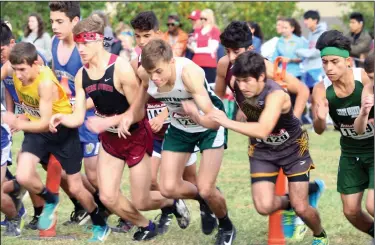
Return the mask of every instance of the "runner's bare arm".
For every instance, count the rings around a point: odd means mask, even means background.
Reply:
[[[359,116],[355,119],[354,125],[354,129],[356,133],[361,134],[365,133],[368,122],[370,110],[371,110],[374,104],[374,92],[373,90],[374,86],[373,82],[369,81],[368,81],[366,85],[364,87],[362,91],[361,107]]]
[[[83,89],[82,84],[82,69],[84,68],[80,68],[75,77],[75,89],[76,93],[75,100],[75,107],[73,113],[64,115],[61,122],[64,126],[71,128],[76,128],[82,125],[84,122],[86,111],[86,103],[87,103],[85,90]]]
[[[226,55],[219,60],[219,61],[217,65],[217,70],[215,82],[215,94],[221,98],[222,99],[224,99],[226,92],[227,85],[225,81],[226,74],[228,66],[230,65],[229,63],[229,59]]]
[[[137,81],[140,83],[141,83],[141,81],[138,75],[138,68],[139,70],[138,63],[138,58],[136,58],[130,61],[131,67],[132,67],[134,72],[135,72]]]
[[[139,121],[143,119],[145,115],[145,106],[150,97],[148,93],[147,94],[149,76],[142,66],[141,68],[140,66],[137,73],[142,82],[141,83],[139,87],[137,92],[135,94],[135,99],[126,113],[127,115],[128,113],[132,116],[133,120],[133,123]]]
[[[203,69],[198,66],[194,63],[190,64],[183,68],[182,75],[182,79],[185,86],[187,90],[191,93],[195,103],[197,106],[205,115],[201,115],[197,110],[193,115],[190,115],[192,120],[204,127],[214,129],[218,129],[220,125],[209,118],[207,115],[209,113],[213,110],[216,110],[213,105],[211,101],[207,91],[204,86],[205,76]]]
[[[306,105],[306,103],[309,97],[309,90],[307,86],[302,82],[287,72],[285,75],[285,80],[284,82],[286,83],[288,92],[295,94],[296,94],[296,101],[294,107],[294,114],[297,118],[301,118],[301,117]],[[274,73],[274,64],[267,60],[265,60],[266,68],[267,78],[272,79],[273,79]]]
[[[244,122],[234,121],[226,117],[224,113],[221,113],[221,115],[213,115],[213,118],[218,122],[224,127],[235,131],[249,137],[253,137],[261,139],[266,139],[273,130],[276,125],[279,118],[282,112],[282,110],[288,95],[283,91],[275,91],[267,96],[265,103],[265,107],[259,118],[258,122]]]
[[[39,102],[39,106],[40,120],[30,121],[23,120],[19,119],[17,120],[16,129],[21,130],[27,132],[36,133],[47,132],[49,127],[49,123],[52,116],[53,98],[53,91],[55,86],[54,82],[50,81],[44,81],[39,84],[38,91],[40,99]]]
[[[328,108],[328,102],[326,98],[326,94],[325,89],[323,82],[318,82],[314,87],[312,95],[312,108],[314,121],[313,119],[313,125],[314,129],[317,134],[322,134],[326,128],[326,118],[320,117],[321,118],[318,117],[319,111],[319,110],[324,108],[326,105]]]

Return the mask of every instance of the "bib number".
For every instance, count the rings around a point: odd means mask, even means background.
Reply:
[[[201,125],[196,124],[189,116],[180,114],[174,112],[172,115],[172,116],[174,119],[175,120],[184,127],[187,128],[195,127],[199,127]]]
[[[75,101],[76,101],[75,97],[70,97],[72,98],[69,98],[70,103],[73,107],[75,105]]]
[[[354,129],[354,125],[345,126],[341,126],[340,128],[341,134],[345,137],[347,137],[358,140],[366,139],[374,136],[374,126],[370,123],[368,123],[366,127],[365,133],[360,135],[357,134]]]
[[[118,132],[118,128],[117,126],[113,126],[107,129],[106,130],[106,131],[117,134]],[[95,115],[101,118],[105,118],[106,116],[100,114],[96,111],[95,110]]]
[[[22,107],[25,112],[26,113],[32,116],[32,117],[41,118],[39,108],[37,109],[33,107],[27,105],[26,106],[23,102]]]
[[[284,129],[282,129],[278,132],[280,133],[271,134],[265,139],[255,139],[259,142],[270,145],[277,146],[282,144],[286,142],[290,137],[289,133]]]
[[[148,120],[150,120],[156,117],[166,108],[168,108],[164,105],[148,105],[147,110],[147,114]],[[164,122],[164,124],[166,124],[170,123],[170,117],[168,116]]]

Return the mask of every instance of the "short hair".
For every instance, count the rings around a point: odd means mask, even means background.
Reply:
[[[76,17],[80,18],[80,3],[75,1],[53,1],[49,3],[50,12],[51,11],[57,11],[65,13],[66,15],[70,20],[71,21]]]
[[[374,63],[375,55],[375,51],[372,51],[366,58],[364,62],[364,68],[367,74],[368,73],[373,73],[374,71]]]
[[[226,48],[238,49],[239,48],[247,48],[252,45],[252,33],[247,23],[243,21],[232,21],[225,29],[221,34],[220,37],[221,44]]]
[[[31,66],[35,63],[34,62],[38,60],[38,54],[36,48],[33,44],[26,42],[21,42],[16,44],[10,53],[9,60],[12,65],[17,65],[26,63],[27,64]]]
[[[169,62],[172,60],[173,56],[173,52],[171,46],[165,41],[161,39],[154,39],[149,42],[142,50],[141,61],[142,66],[147,70],[151,70],[154,69],[159,61],[165,62]]]
[[[83,32],[95,32],[104,35],[104,22],[102,18],[97,14],[93,14],[88,17],[87,18],[80,21],[74,26],[73,31],[72,31],[74,35],[76,35]]]
[[[146,31],[155,30],[153,31],[158,31],[159,29],[159,25],[158,20],[154,12],[152,11],[145,11],[138,14],[138,15],[131,20],[131,25],[134,30]]]
[[[246,77],[252,77],[258,80],[261,75],[262,74],[266,74],[266,68],[265,64],[264,59],[261,55],[255,52],[250,51],[246,51],[237,57],[234,63],[232,70],[235,77],[245,78]]]
[[[360,22],[364,23],[364,18],[362,14],[358,12],[354,12],[350,14],[350,19],[354,19],[358,22]]]
[[[0,38],[0,42],[1,46],[5,45],[9,45],[11,40],[14,39],[12,32],[9,27],[4,20],[1,20],[1,27]]]
[[[311,18],[313,20],[317,20],[317,23],[319,23],[320,19],[320,15],[318,11],[313,10],[309,10],[305,12],[303,16],[304,19],[307,19]]]
[[[327,47],[334,47],[346,50],[350,52],[351,50],[351,43],[350,39],[344,36],[342,32],[335,30],[330,30],[321,34],[321,35],[318,39],[316,44],[316,48],[321,51],[322,50]]]

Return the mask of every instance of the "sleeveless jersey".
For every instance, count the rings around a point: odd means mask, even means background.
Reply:
[[[39,74],[36,78],[31,84],[24,86],[20,80],[14,74],[13,79],[15,88],[22,107],[24,110],[28,118],[33,121],[40,119],[39,103],[40,99],[38,91],[39,84],[46,81],[51,81],[55,83],[58,88],[59,95],[59,99],[53,102],[53,106],[52,109],[54,114],[60,113],[64,114],[68,114],[72,113],[72,108],[68,98],[64,90],[58,81],[49,67],[44,66],[40,66]]]
[[[175,127],[183,131],[190,133],[203,132],[207,130],[207,129],[196,123],[188,116],[184,112],[182,105],[182,101],[189,100],[193,100],[192,94],[186,91],[186,90],[181,77],[183,68],[187,65],[192,63],[192,61],[186,58],[182,57],[175,57],[176,65],[176,78],[174,87],[171,91],[167,92],[158,92],[158,88],[152,80],[149,80],[149,86],[147,92],[154,98],[159,101],[165,103],[168,109],[171,120],[171,124]],[[204,85],[214,106],[219,109],[223,110],[224,106],[222,102],[211,89],[208,84],[206,78],[204,84]],[[202,115],[203,113],[201,110],[200,112]]]
[[[146,111],[147,119],[150,120],[154,118],[160,114],[167,106],[162,102],[155,99],[151,96],[150,97],[146,105]],[[166,130],[167,130],[170,123],[170,119],[169,115],[168,117],[164,122],[163,126],[158,133],[153,133],[154,139],[159,140],[163,140]],[[141,54],[138,58],[138,67],[142,66],[141,65]]]
[[[15,89],[13,81],[13,79],[11,76],[7,76],[3,81],[5,88],[9,93],[10,94],[15,105],[15,112],[18,114],[23,114],[24,112],[19,101],[18,96]],[[47,63],[47,62],[44,56],[38,51],[37,50],[38,55],[42,58],[45,66]],[[3,65],[2,63],[1,66]]]
[[[254,148],[254,152],[253,157],[267,160],[271,160],[276,157],[280,157],[280,154],[287,155],[294,153],[299,146],[297,138],[300,138],[303,132],[301,123],[300,123],[299,119],[294,116],[292,106],[288,113],[280,115],[276,125],[270,134],[264,139],[250,138],[250,143]],[[236,82],[234,84],[234,96],[238,105],[247,117],[247,122],[258,122],[260,116],[265,107],[266,97],[271,93],[278,90],[282,90],[286,92],[279,84],[272,80],[266,80],[264,89],[257,97],[255,101],[251,101],[244,96],[240,90]],[[278,154],[272,154],[272,152],[277,152]],[[305,142],[299,142],[302,143],[307,143],[307,138]]]
[[[100,117],[104,117],[116,115],[124,113],[129,107],[129,104],[125,96],[116,90],[114,83],[114,77],[115,63],[118,56],[112,54],[109,61],[108,65],[104,74],[100,79],[96,80],[91,79],[88,74],[86,69],[89,67],[85,66],[82,72],[82,85],[85,91],[92,99],[95,105],[96,111],[96,115]],[[117,133],[117,127],[112,127],[106,131]]]
[[[11,134],[9,126],[1,121],[1,149],[3,149],[8,145],[11,140]],[[2,103],[1,106],[1,113],[4,113],[6,110]]]
[[[232,92],[234,92],[233,88],[232,88],[230,83],[233,75],[232,68],[233,70],[233,64],[229,63],[226,74],[225,78],[225,82],[227,86],[231,89]]]
[[[363,88],[361,73],[361,68],[354,68],[353,71],[355,87],[353,93],[344,98],[337,97],[332,83],[327,76],[323,79],[326,92],[326,97],[329,103],[329,113],[334,123],[335,128],[340,131],[341,135],[340,142],[342,154],[344,156],[352,156],[357,157],[361,155],[374,155],[374,126],[370,123],[367,125],[365,133],[361,135],[357,134],[354,129],[354,122],[360,112],[361,100],[361,96]],[[372,108],[369,115],[369,119],[374,119],[374,108]]]
[[[68,61],[65,65],[61,65],[58,59],[57,53],[58,45],[60,41],[59,39],[55,37],[52,43],[52,56],[54,67],[54,71],[58,80],[61,82],[62,78],[65,77],[68,79],[69,88],[72,92],[70,100],[73,105],[75,101],[75,86],[74,82],[76,74],[83,65],[78,51],[76,47],[74,48],[70,57]],[[84,124],[79,127],[79,134],[81,142],[94,142],[98,141],[98,136],[87,129],[86,125]],[[89,116],[95,116],[95,109],[91,109],[86,111],[85,122]],[[87,94],[85,98],[88,98]]]

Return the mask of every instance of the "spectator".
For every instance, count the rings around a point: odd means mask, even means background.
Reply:
[[[318,11],[310,10],[304,13],[304,22],[305,26],[309,29],[308,40],[308,48],[301,48],[296,50],[297,56],[303,59],[303,67],[306,73],[304,80],[306,84],[309,87],[311,95],[314,86],[317,82],[321,81],[324,74],[322,63],[319,50],[315,48],[316,43],[321,34],[327,30],[327,24],[323,22],[320,24],[320,16]]]
[[[181,29],[182,23],[181,25],[180,19],[177,14],[172,14],[168,16],[168,20],[167,24],[168,28],[168,31],[164,33],[163,38],[163,39],[171,45],[173,52],[174,56],[179,57],[181,57],[185,56],[186,49],[188,40],[188,36],[186,32],[185,32]]]
[[[189,31],[188,38],[188,43],[191,43],[194,38],[194,30],[200,28],[202,24],[200,20],[200,15],[201,11],[199,10],[195,10],[193,11],[192,11],[188,18],[191,22],[192,26],[192,29],[190,33]],[[194,53],[188,49],[186,49],[186,52],[185,57],[190,59],[192,60]]]
[[[301,30],[300,26],[297,21],[293,17],[285,19],[282,33],[282,37],[277,42],[275,51],[272,58],[273,61],[279,56],[285,57],[284,58],[287,63],[287,67],[286,70],[287,72],[300,80],[302,79],[302,71],[300,67],[300,62],[303,60],[297,56],[296,51],[301,48],[306,48],[306,43],[301,37]],[[291,93],[291,98],[293,106],[295,102],[295,95]]]
[[[263,41],[263,34],[260,27],[257,22],[251,21],[250,21],[249,20],[248,25],[253,35],[252,42],[253,40],[253,45],[256,52],[260,54],[261,52],[261,48]]]
[[[96,14],[100,16],[102,19],[104,23],[105,28],[104,29],[104,39],[103,44],[106,51],[111,52],[111,48],[113,44],[114,40],[114,38],[113,31],[111,27],[106,13],[100,10],[95,10],[97,11],[93,11],[92,14]]]
[[[114,41],[111,48],[111,53],[115,54],[122,57],[128,61],[130,61],[138,57],[139,53],[140,54],[135,47],[135,44],[134,33],[130,26],[127,25],[122,22],[120,22],[117,26],[115,32],[117,40]]]
[[[194,34],[194,39],[188,45],[188,49],[194,53],[193,60],[196,64],[202,67],[205,72],[206,78],[209,84],[213,87],[215,80],[216,75],[217,59],[217,54],[219,43],[220,30],[216,27],[214,15],[213,11],[210,9],[206,9],[201,12],[200,19],[202,22],[202,27],[195,29]]]
[[[364,59],[367,55],[370,50],[371,46],[371,42],[372,40],[370,35],[364,29],[363,31],[364,23],[364,18],[362,14],[357,12],[353,12],[350,16],[350,24],[349,22],[350,33],[346,35],[350,40],[351,42],[351,47],[350,56],[354,58],[355,58],[355,63],[356,67],[363,67],[363,61],[359,61],[358,59],[362,58]]]
[[[52,45],[51,36],[45,31],[44,26],[45,26],[43,21],[39,14],[34,13],[29,15],[27,24],[24,31],[24,36],[22,40],[22,41],[32,43],[42,55],[46,60],[49,64],[50,63],[52,59],[52,55],[51,51]]]
[[[263,44],[261,47],[261,55],[268,59],[272,59],[272,55],[274,54],[276,47],[276,45],[279,39],[279,36],[276,36],[264,43]],[[276,31],[278,35],[281,35],[283,29],[285,18],[280,16],[277,18],[276,25]]]

